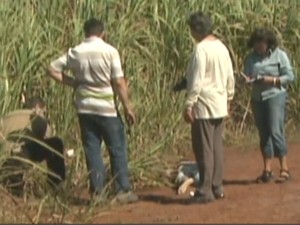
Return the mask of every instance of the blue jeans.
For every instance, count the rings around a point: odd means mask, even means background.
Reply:
[[[124,125],[120,116],[116,117],[105,117],[97,115],[85,114],[78,114],[82,140],[85,152],[87,166],[90,178],[90,192],[97,194],[102,191],[106,180],[105,168],[101,153],[101,147],[102,141],[104,141],[109,151],[111,169],[115,185],[116,192],[123,191],[125,192],[130,190],[129,174],[127,160],[127,145]]]
[[[281,158],[287,155],[287,146],[285,136],[285,119],[286,103],[287,93],[281,93],[274,97],[263,101],[252,100],[252,109],[257,129],[258,129],[260,140],[260,147],[264,157],[267,158],[279,157]]]

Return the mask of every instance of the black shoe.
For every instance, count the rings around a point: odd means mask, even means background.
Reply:
[[[202,195],[204,194],[197,192],[199,191],[196,191],[194,196],[192,198],[188,199],[186,203],[189,204],[206,204],[215,200],[214,196],[208,197],[210,196]]]
[[[268,183],[272,180],[273,176],[273,172],[272,171],[268,171],[264,170],[261,176],[259,176],[256,180],[257,183]]]
[[[225,198],[225,194],[223,193],[217,193],[219,194],[215,193],[214,196],[216,200],[220,200]]]
[[[217,186],[212,188],[214,189],[212,190],[215,198],[216,199],[218,200],[226,198],[225,197],[224,190],[223,186]]]

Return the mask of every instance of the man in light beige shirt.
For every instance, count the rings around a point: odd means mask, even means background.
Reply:
[[[201,12],[198,12],[191,15],[189,20],[189,24],[192,36],[196,41],[196,45],[187,69],[187,98],[185,104],[184,115],[185,121],[192,125],[192,143],[195,156],[198,164],[200,176],[200,183],[199,188],[191,202],[207,203],[216,199],[224,198],[222,182],[223,178],[223,144],[222,137],[224,124],[223,120],[228,114],[228,101],[233,100],[234,90],[234,80],[232,64],[229,52],[224,44],[212,34],[212,23],[209,17]]]
[[[46,161],[47,167],[48,168],[47,181],[50,187],[55,189],[58,188],[65,179],[66,170],[64,156],[64,144],[62,139],[54,135],[54,134],[45,115],[46,111],[46,105],[42,99],[38,97],[34,97],[28,100],[27,98],[23,109],[13,111],[5,115],[0,118],[0,142],[4,148],[0,149],[6,151],[9,155],[16,156],[27,159],[35,163],[39,162]],[[12,171],[15,169],[19,170],[21,168],[16,165],[23,164],[28,164],[16,159],[8,158],[1,167],[2,172],[8,170],[9,175],[5,179],[9,185],[16,191],[22,191],[24,183],[23,176],[23,170],[16,174]],[[20,174],[20,179],[15,180],[18,176]]]

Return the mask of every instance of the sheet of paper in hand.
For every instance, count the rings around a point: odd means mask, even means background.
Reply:
[[[246,83],[252,83],[258,81],[263,80],[263,76],[260,75],[252,76],[250,80],[248,76],[247,76],[243,73],[241,73],[242,77],[246,80]]]

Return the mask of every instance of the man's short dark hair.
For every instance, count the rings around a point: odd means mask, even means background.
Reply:
[[[26,109],[32,109],[36,107],[37,106],[41,107],[39,108],[44,108],[46,105],[44,101],[43,102],[42,98],[38,97],[33,97],[25,101],[23,108]]]
[[[267,43],[268,47],[268,49],[274,50],[278,45],[278,41],[276,36],[274,32],[266,28],[256,28],[251,34],[247,44],[249,48],[253,48],[254,44],[258,42],[263,41]]]
[[[206,36],[212,34],[213,30],[213,26],[211,18],[206,14],[200,11],[199,11],[191,14],[188,20],[188,24],[192,30],[202,36]]]
[[[86,37],[92,36],[94,35],[99,36],[103,33],[104,29],[104,25],[102,21],[95,18],[92,18],[88,20],[84,23],[84,32]]]

